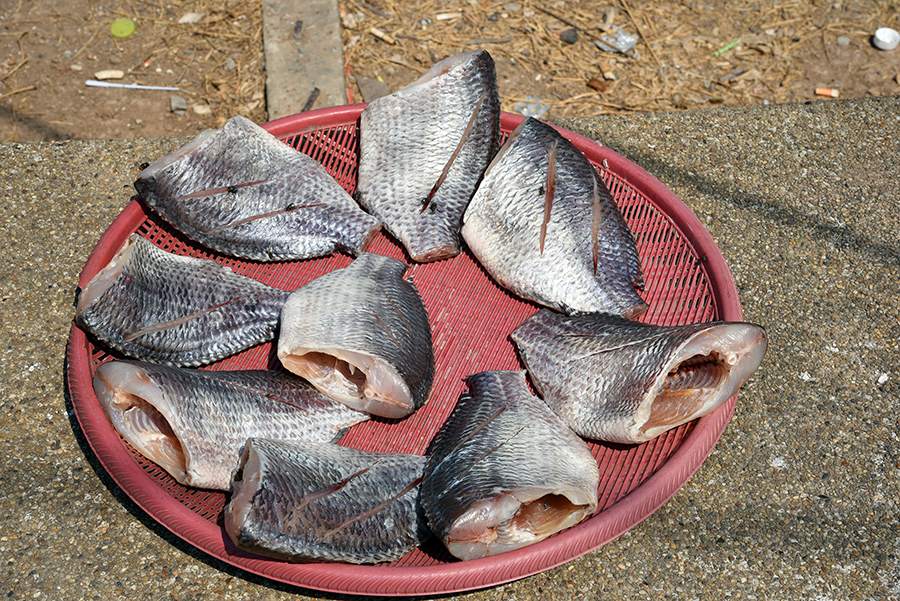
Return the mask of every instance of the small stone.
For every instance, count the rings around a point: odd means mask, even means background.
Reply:
[[[62,58],[66,59],[71,58],[74,56],[74,52],[70,51],[66,51],[62,53]]]
[[[376,99],[390,94],[390,90],[386,83],[379,80],[357,75],[355,79],[361,93],[365,102],[370,102]]]
[[[606,92],[607,86],[605,82],[596,78],[591,78],[587,83],[588,86],[600,92]]]
[[[101,81],[105,80],[116,79],[122,79],[124,76],[124,71],[120,70],[103,70],[94,73],[94,78]]]
[[[224,66],[225,70],[229,72],[233,71],[236,67],[236,63],[234,59],[233,58],[229,58],[226,62]]]
[[[578,33],[576,29],[568,29],[560,32],[560,38],[563,42],[571,45],[576,43],[578,39]]]
[[[498,20],[499,18],[499,12],[495,12],[488,16],[488,21],[492,21],[493,22]]]
[[[839,36],[836,41],[837,45],[842,46],[847,46],[849,45],[851,40],[848,36]]]
[[[193,112],[198,115],[210,115],[212,112],[212,107],[207,104],[196,104],[192,106]]]
[[[187,13],[178,19],[177,24],[188,24],[197,23],[205,17],[205,13],[189,12],[191,13]]]
[[[518,12],[522,7],[521,3],[517,2],[512,2],[504,5],[503,10],[511,13]]]
[[[170,111],[177,115],[184,115],[186,111],[187,107],[186,102],[184,98],[178,95],[170,95]]]
[[[74,64],[70,66],[70,69],[73,71],[79,72],[83,70],[83,67],[79,64]]]

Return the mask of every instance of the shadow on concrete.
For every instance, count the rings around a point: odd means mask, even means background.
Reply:
[[[39,119],[33,118],[26,115],[18,114],[14,113],[9,104],[0,104],[0,119],[6,119],[12,124],[36,133],[42,136],[42,141],[59,141],[72,139],[71,135],[48,124]]]

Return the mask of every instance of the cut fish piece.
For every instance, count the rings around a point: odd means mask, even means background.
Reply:
[[[491,371],[467,377],[471,394],[463,393],[452,413],[434,439],[422,482],[421,499],[430,527],[454,556],[465,560],[493,555],[533,544],[592,515],[598,504],[599,469],[587,445],[579,438],[538,398],[529,391],[524,371]]]
[[[677,326],[661,326],[645,324],[610,315],[563,316],[548,310],[542,310],[514,330],[512,336],[534,384],[546,403],[577,433],[587,438],[626,443],[638,443],[653,439],[670,429],[713,412],[739,390],[760,365],[767,347],[766,334],[761,326],[737,322],[718,322]]]
[[[576,147],[548,125],[527,117],[511,135],[492,162],[465,213],[461,233],[474,255],[497,282],[522,297],[567,313],[608,312],[635,318],[648,307],[636,291],[644,286],[639,257],[633,236],[596,169]]]
[[[289,294],[232,272],[230,268],[209,260],[181,256],[163,251],[137,234],[132,234],[111,261],[85,286],[76,299],[76,322],[107,345],[129,356],[151,362],[182,366],[196,366],[213,362],[274,338],[281,307]]]
[[[261,261],[272,261],[318,257],[342,250],[355,256],[364,250],[382,226],[379,221],[361,209],[320,163],[283,143],[248,119],[236,115],[219,130],[208,130],[180,149],[151,163],[141,174],[134,184],[142,200],[188,237],[227,255]]]
[[[291,294],[283,308],[277,354],[283,365],[289,370],[307,379],[328,396],[353,408],[388,418],[402,418],[426,402],[434,379],[434,355],[427,311],[413,283],[402,278],[408,266],[400,260],[365,252],[347,268],[333,271],[308,283]]]
[[[491,157],[499,145],[500,121],[500,103],[493,60],[487,52],[478,50],[440,60],[417,81],[390,95],[374,100],[362,113],[360,123],[359,191],[361,204],[385,222],[385,227],[402,242],[414,261],[425,262],[452,257],[460,252],[459,232],[463,213]]]
[[[339,561],[357,564],[395,561],[430,536],[417,503],[418,490],[425,458],[409,454],[367,452],[331,444],[316,444],[297,441],[274,441],[253,438],[248,440],[233,476],[231,501],[225,507],[225,529],[235,545],[249,551],[283,559]]]
[[[213,371],[177,368],[130,361],[112,361],[99,366],[94,376],[93,387],[112,424],[125,440],[147,458],[155,462],[182,484],[204,488],[228,490],[232,471],[237,463],[241,447],[249,437],[260,436],[276,439],[300,439],[315,442],[330,442],[344,430],[369,418],[365,413],[354,411],[322,395],[313,386],[292,374],[262,370],[240,371]]]

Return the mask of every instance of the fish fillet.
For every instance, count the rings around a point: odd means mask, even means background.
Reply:
[[[203,132],[188,144],[169,155],[159,158],[144,169],[134,184],[142,200],[188,237],[227,255],[261,261],[274,261],[318,257],[342,250],[355,256],[365,249],[382,226],[379,221],[362,210],[320,163],[283,143],[248,119],[236,115],[220,129]]]
[[[274,441],[254,438],[247,442],[232,480],[231,499],[225,508],[225,530],[237,546],[253,552],[284,559],[339,561],[357,564],[395,561],[430,536],[416,500],[425,457],[405,454],[366,452],[331,444],[317,444],[295,441]]]
[[[400,260],[365,252],[348,267],[330,272],[306,284],[291,294],[283,307],[277,353],[283,365],[289,370],[307,379],[328,396],[353,408],[388,418],[403,418],[426,402],[434,377],[434,355],[427,311],[413,283],[402,278],[408,266]]]
[[[578,523],[595,511],[598,503],[599,469],[586,443],[578,437],[538,398],[528,390],[524,371],[491,371],[467,377],[470,394],[464,393],[433,441],[421,488],[421,500],[431,529],[444,543],[452,555],[465,560],[494,555],[536,543],[554,533]]]
[[[449,57],[437,63],[417,81],[394,93],[371,102],[360,117],[360,140],[359,192],[361,204],[384,222],[386,228],[401,241],[414,261],[427,262],[454,256],[460,252],[459,233],[462,215],[491,157],[499,145],[500,107],[494,63],[488,52],[479,50]]]
[[[609,315],[563,316],[548,310],[542,310],[514,330],[512,336],[534,384],[546,403],[577,433],[587,438],[626,443],[639,443],[652,439],[670,429],[711,413],[738,391],[760,365],[767,347],[765,331],[759,325],[737,322],[718,322],[677,326],[660,326],[640,323]]]
[[[522,297],[567,313],[609,312],[634,318],[648,307],[637,292],[643,285],[639,256],[633,236],[596,169],[576,147],[548,125],[527,117],[511,135],[492,162],[465,213],[461,232],[472,253],[498,283]]]
[[[77,295],[75,321],[98,339],[126,355],[146,361],[182,366],[194,366],[208,364],[274,338],[281,307],[289,294],[233,272],[227,267],[210,260],[181,256],[163,251],[137,234],[132,234],[111,261]]]
[[[343,430],[368,419],[365,413],[354,411],[327,398],[306,382],[288,373],[262,370],[240,371],[213,371],[179,368],[129,361],[111,361],[98,367],[93,382],[94,391],[115,429],[145,457],[155,462],[182,484],[196,487],[228,490],[232,471],[237,463],[241,447],[249,437],[300,439],[316,442],[330,442]]]

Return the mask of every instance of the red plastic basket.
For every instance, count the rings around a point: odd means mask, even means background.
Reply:
[[[335,563],[290,563],[237,550],[223,530],[221,517],[227,494],[183,486],[134,450],[112,429],[90,385],[95,368],[111,357],[105,349],[96,348],[81,329],[73,325],[68,343],[66,380],[77,418],[93,451],[114,480],[149,516],[191,545],[220,560],[269,579],[318,590],[354,594],[404,596],[458,592],[505,583],[555,567],[595,549],[635,526],[673,496],[710,453],[734,411],[737,394],[712,415],[677,428],[644,445],[590,443],[601,470],[598,512],[583,523],[532,546],[493,557],[464,562],[453,559],[435,540],[390,564],[363,566]],[[412,264],[409,272],[421,293],[430,316],[437,364],[435,385],[429,402],[409,418],[395,423],[369,422],[354,427],[341,443],[363,449],[422,454],[464,389],[463,377],[486,369],[522,369],[508,334],[538,308],[501,289],[466,251],[455,258],[431,264]],[[598,168],[635,235],[647,284],[643,295],[650,307],[641,320],[665,325],[720,320],[740,321],[743,315],[733,279],[714,241],[689,209],[654,177],[619,155],[582,136],[560,129]],[[128,235],[136,231],[169,252],[215,259],[237,272],[282,289],[293,290],[311,279],[352,262],[348,255],[336,255],[315,260],[264,264],[224,257],[192,243],[134,200],[103,235],[82,271],[79,283],[82,287],[118,252]],[[351,195],[356,190],[358,119],[365,104],[318,110],[273,121],[263,126],[281,140],[320,161]],[[248,350],[209,367],[213,369],[271,368],[277,365],[271,342]],[[369,250],[411,262],[394,239],[381,233]],[[501,123],[506,136],[523,120],[521,116],[503,113]]]

